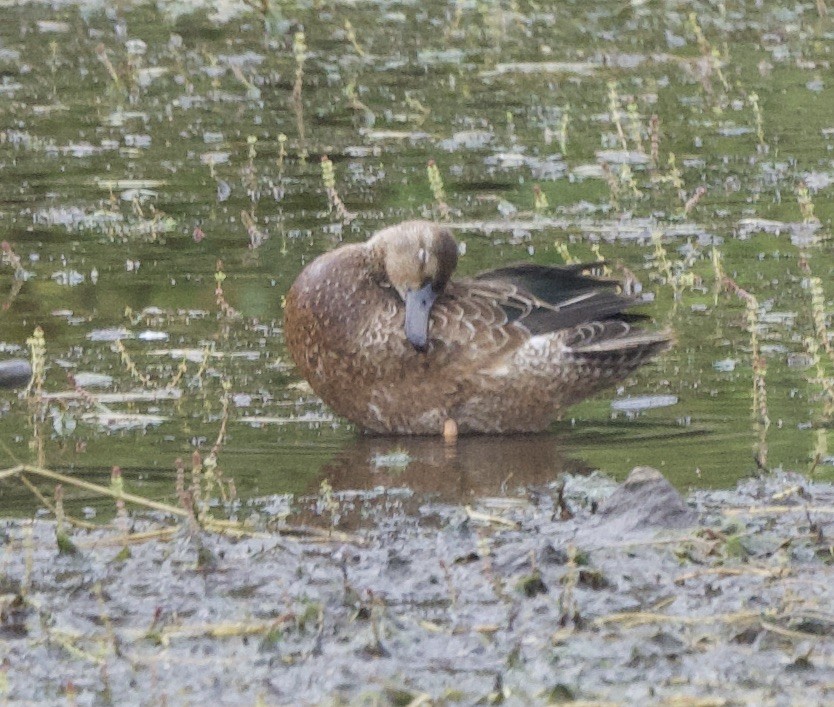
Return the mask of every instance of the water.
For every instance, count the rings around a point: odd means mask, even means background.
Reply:
[[[175,460],[208,455],[228,418],[217,461],[240,496],[315,491],[324,477],[343,488],[399,482],[443,495],[493,494],[551,478],[562,469],[599,469],[622,477],[634,464],[658,466],[679,486],[728,485],[760,466],[805,469],[829,478],[830,377],[833,365],[822,345],[829,319],[830,235],[834,96],[827,80],[832,26],[813,9],[717,3],[691,18],[675,4],[572,3],[535,7],[433,3],[338,6],[283,5],[266,18],[250,13],[220,18],[181,6],[23,5],[3,8],[0,44],[2,127],[0,131],[0,225],[14,255],[2,269],[2,348],[8,356],[19,354],[37,325],[46,333],[49,401],[38,430],[27,402],[5,394],[0,429],[4,465],[37,460],[39,445],[46,466],[106,483],[112,466],[121,466],[129,490],[172,499]],[[318,254],[405,218],[445,216],[466,248],[459,270],[465,274],[520,260],[606,259],[631,270],[656,297],[648,312],[677,335],[676,348],[618,389],[575,407],[547,436],[519,439],[470,439],[449,451],[440,441],[368,440],[328,412],[297,378],[283,348],[281,298],[301,268]],[[757,345],[766,364],[767,429],[753,412],[754,371],[746,301],[720,283],[722,273],[755,297]],[[147,392],[178,380],[179,398],[107,401],[59,395],[74,390],[67,374],[86,374],[89,394]],[[0,502],[6,513],[29,512],[35,502],[15,483],[0,488]],[[336,191],[352,221],[328,199],[320,162],[331,159]],[[434,194],[426,171],[430,159],[438,166],[445,194]],[[821,279],[823,306],[812,307],[813,277]],[[405,467],[377,464],[397,452]],[[640,404],[639,396],[655,396],[671,405]]]

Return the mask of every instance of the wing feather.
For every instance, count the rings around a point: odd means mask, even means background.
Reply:
[[[466,283],[470,295],[489,299],[504,310],[509,321],[517,321],[528,329],[531,334],[543,334],[573,327],[585,322],[612,319],[630,321],[642,319],[641,315],[627,314],[626,310],[640,303],[640,299],[622,294],[619,281],[598,276],[602,263],[592,263],[561,266],[549,266],[530,264],[504,267],[482,273]]]

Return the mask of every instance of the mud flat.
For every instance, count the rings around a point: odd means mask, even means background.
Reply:
[[[334,494],[324,508],[320,498],[307,500],[294,519],[319,518],[319,532],[281,534],[271,516],[277,499],[264,499],[240,510],[251,515],[252,534],[234,538],[156,514],[125,517],[100,530],[69,530],[59,541],[52,521],[3,520],[1,691],[10,703],[85,704],[450,704],[538,704],[580,700],[614,704],[821,704],[831,701],[834,688],[834,576],[830,535],[834,532],[834,486],[782,473],[740,483],[734,490],[694,492],[684,499],[656,472],[642,467],[619,486],[602,476],[568,476],[516,498],[489,498],[470,508],[418,500],[406,488]]]

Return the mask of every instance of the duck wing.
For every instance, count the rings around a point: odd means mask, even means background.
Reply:
[[[573,327],[589,322],[613,319],[625,322],[644,319],[642,315],[626,314],[625,310],[640,303],[641,299],[623,294],[620,282],[598,276],[603,263],[556,266],[525,264],[504,267],[481,273],[469,282],[471,296],[478,298],[486,297],[503,309],[509,321],[521,323],[533,334],[543,334]]]

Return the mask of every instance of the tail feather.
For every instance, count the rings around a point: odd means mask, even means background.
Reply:
[[[627,322],[615,321],[594,322],[576,328],[566,343],[575,369],[581,377],[594,381],[590,389],[596,391],[625,378],[645,363],[670,347],[674,341],[669,331],[649,332],[632,327]]]
[[[576,354],[588,355],[643,350],[650,350],[657,353],[669,347],[673,339],[669,331],[651,332],[640,330],[632,330],[626,334],[593,340],[571,345],[572,351]]]

